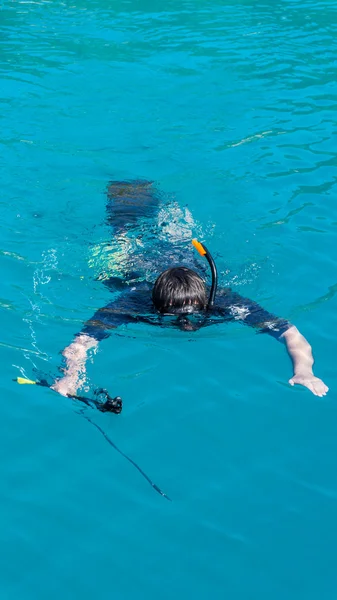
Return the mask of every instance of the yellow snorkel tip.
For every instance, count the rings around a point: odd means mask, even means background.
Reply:
[[[34,385],[38,382],[32,380],[20,377],[17,377],[16,382],[19,384],[27,384]]]
[[[201,256],[205,256],[206,255],[206,251],[202,244],[196,239],[194,239],[193,238],[192,243],[195,248],[199,253]]]

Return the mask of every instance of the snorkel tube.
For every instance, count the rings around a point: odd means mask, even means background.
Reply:
[[[212,281],[210,293],[207,308],[208,309],[213,306],[216,292],[217,288],[218,278],[217,269],[214,260],[212,256],[204,244],[203,244],[196,239],[193,239],[192,242],[193,245],[200,255],[206,258],[210,266],[212,277]]]

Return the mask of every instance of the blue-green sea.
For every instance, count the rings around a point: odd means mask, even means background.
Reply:
[[[337,407],[336,343],[337,321],[337,59],[337,8],[334,0],[168,0],[164,3],[153,0],[1,0],[0,13],[1,312],[0,600],[153,600],[335,600],[337,592],[336,549],[337,521]],[[284,345],[237,322],[204,328],[194,334],[144,325],[125,326],[105,340],[88,366],[86,394],[99,386],[123,397],[124,411],[118,416],[87,409],[83,412],[172,499],[161,497],[131,464],[108,444],[102,433],[82,416],[79,404],[46,388],[13,383],[16,376],[59,375],[63,349],[92,314],[112,297],[98,276],[95,250],[111,243],[111,232],[105,220],[106,189],[110,180],[152,180],[168,216],[170,241],[189,245],[193,235],[203,240],[215,256],[221,282],[295,324],[313,346],[316,373],[331,388],[327,396],[319,399],[303,388],[288,386],[293,371]],[[146,255],[151,264],[151,246]]]

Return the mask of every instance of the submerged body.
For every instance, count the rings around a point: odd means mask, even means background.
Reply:
[[[173,266],[181,255],[186,242],[174,243],[171,224],[170,234],[158,241],[154,262],[158,271],[167,268],[159,276],[154,286],[141,275],[143,262],[141,256],[124,253],[122,276],[105,277],[105,284],[112,291],[118,293],[118,297],[96,312],[86,323],[73,342],[62,352],[67,362],[63,378],[55,382],[52,388],[64,395],[74,394],[85,377],[85,365],[88,350],[109,336],[109,331],[124,324],[143,323],[165,327],[178,327],[182,330],[190,332],[221,322],[240,321],[285,343],[293,362],[294,375],[289,381],[292,386],[296,383],[303,385],[319,396],[325,395],[329,389],[320,379],[315,377],[312,370],[313,362],[311,347],[293,324],[268,312],[256,303],[239,295],[228,288],[219,288],[213,303],[208,303],[206,286],[197,271],[205,273],[205,266],[198,263],[191,252],[187,260],[188,266],[178,267]],[[112,183],[108,189],[107,219],[112,228],[115,239],[125,242],[126,237],[138,232],[140,222],[144,231],[164,229],[168,224],[154,219],[160,214],[158,197],[150,182],[137,181],[132,183],[120,182]]]
[[[278,340],[291,326],[289,322],[268,312],[256,303],[235,293],[229,288],[220,288],[217,293],[215,304],[206,311],[196,311],[177,314],[169,312],[162,314],[154,307],[152,299],[152,284],[148,282],[136,283],[123,290],[118,298],[97,311],[81,330],[80,334],[89,336],[98,341],[109,337],[109,331],[121,325],[134,323],[145,323],[153,326],[168,327],[177,327],[183,331],[195,331],[201,328],[224,322],[239,321],[257,329],[262,333],[267,333]]]

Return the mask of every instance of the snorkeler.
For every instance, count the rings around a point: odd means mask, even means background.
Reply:
[[[127,250],[124,255],[123,273],[114,273],[103,282],[113,291],[119,293],[118,298],[97,311],[76,336],[72,343],[62,351],[66,362],[62,377],[54,382],[52,388],[63,396],[75,395],[85,378],[87,357],[90,349],[97,347],[99,342],[109,336],[109,331],[123,324],[144,323],[165,327],[177,327],[184,331],[192,332],[206,326],[234,320],[239,321],[273,337],[285,344],[293,364],[293,375],[289,382],[291,386],[298,384],[306,387],[318,396],[324,396],[329,390],[321,379],[315,377],[312,369],[314,361],[310,345],[294,325],[269,313],[256,303],[235,293],[229,288],[217,288],[217,267],[205,245],[193,240],[194,247],[208,262],[213,276],[209,293],[204,280],[204,267],[192,259],[194,268],[187,266],[171,266],[178,261],[185,262],[169,243],[162,242],[157,252],[161,263],[160,274],[153,285],[140,276],[136,260],[129,260]],[[147,231],[154,215],[158,213],[159,200],[151,183],[144,181],[130,182],[114,182],[108,187],[107,221],[112,226],[115,239],[124,241],[141,225]],[[203,272],[203,278],[195,269]],[[158,228],[166,224],[159,222]],[[136,271],[132,270],[136,263]]]

